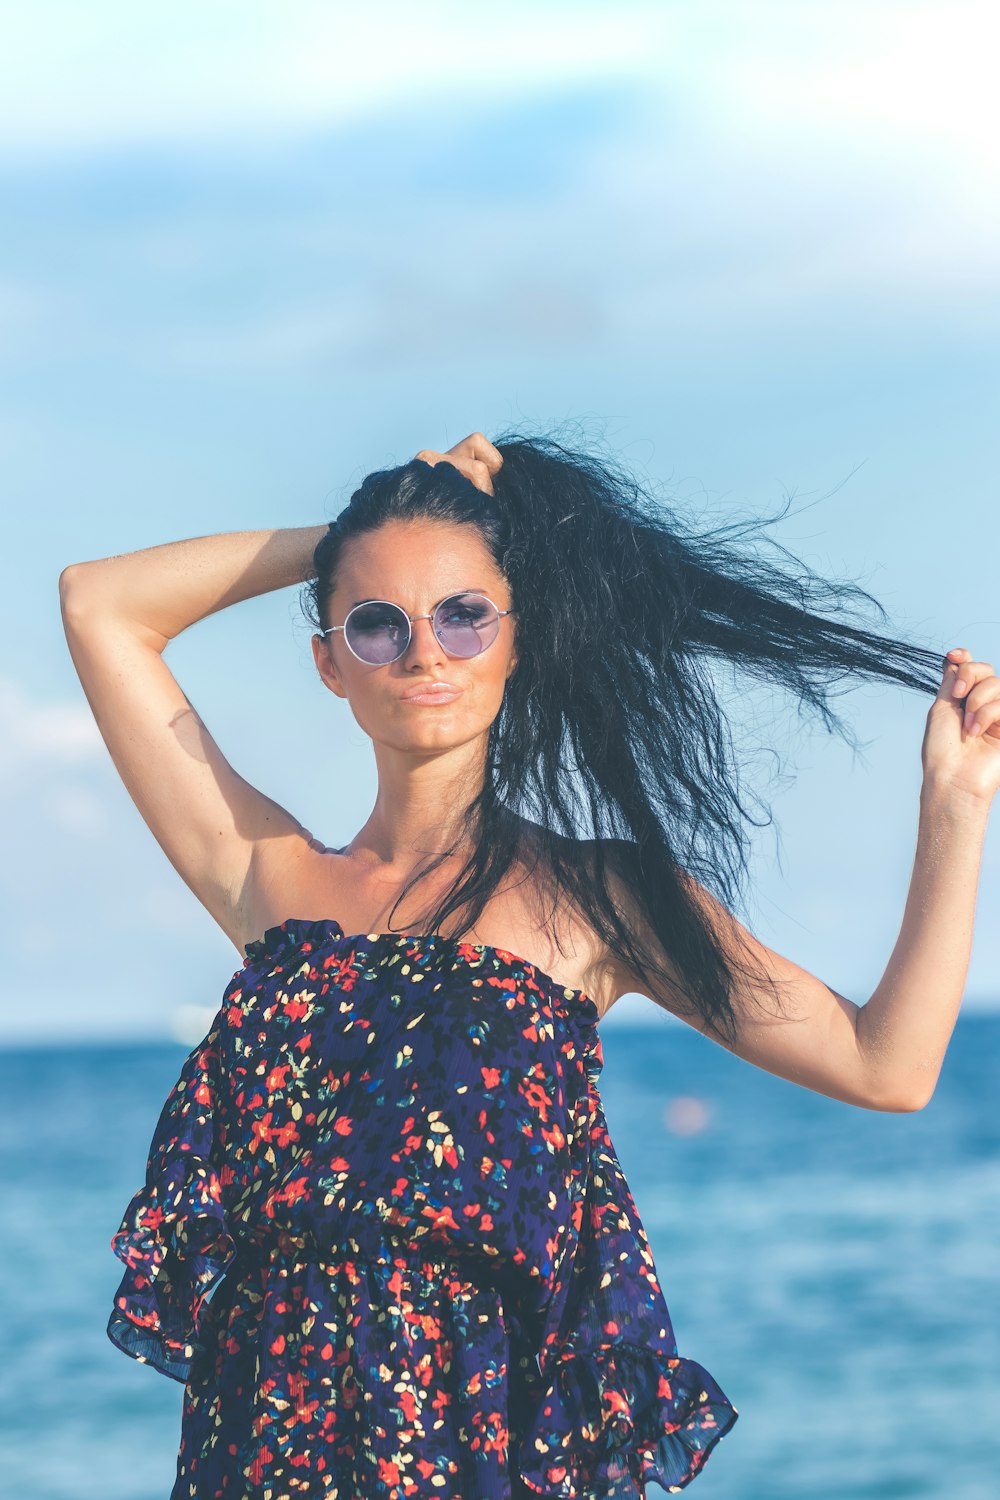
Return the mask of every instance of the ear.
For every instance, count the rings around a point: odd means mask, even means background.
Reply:
[[[327,638],[315,632],[310,638],[316,667],[325,686],[337,696],[346,700],[347,694],[338,671],[327,645]]]

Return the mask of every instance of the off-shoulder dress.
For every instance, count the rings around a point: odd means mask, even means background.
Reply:
[[[674,1492],[691,1482],[739,1414],[706,1368],[679,1353],[648,1241],[610,1137],[598,1088],[603,1058],[596,1003],[507,950],[434,935],[348,934],[332,919],[287,919],[250,944],[206,1036],[188,1055],[155,1127],[145,1177],[110,1244],[127,1269],[115,1296],[107,1333],[120,1350],[185,1384],[173,1500],[513,1500],[643,1500],[649,1483]]]

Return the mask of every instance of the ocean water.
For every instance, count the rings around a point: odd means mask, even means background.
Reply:
[[[1000,1015],[965,1015],[959,1019],[934,1098],[923,1111],[898,1115],[861,1110],[803,1090],[749,1066],[683,1025],[653,1014],[650,1028],[606,1026],[601,1088],[613,1136],[649,1236],[681,1351],[712,1371],[741,1414],[687,1490],[705,1500],[998,1500],[1000,1471]],[[188,1048],[165,1044],[22,1049],[0,1052],[3,1225],[0,1288],[0,1493],[11,1500],[165,1500],[173,1483],[183,1387],[115,1350],[104,1330],[122,1268],[108,1243],[143,1176],[149,1136]]]

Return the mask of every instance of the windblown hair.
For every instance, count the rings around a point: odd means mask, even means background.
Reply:
[[[655,999],[658,988],[678,1014],[700,1016],[705,1029],[730,1046],[739,1034],[734,985],[779,992],[727,920],[748,872],[750,811],[745,807],[730,725],[707,667],[712,661],[787,690],[851,744],[854,736],[830,704],[836,682],[867,678],[937,693],[943,655],[832,617],[863,604],[887,614],[863,587],[823,579],[769,537],[785,565],[751,554],[746,539],[770,524],[767,519],[696,530],[613,460],[569,448],[550,437],[507,434],[494,443],[504,458],[490,497],[449,464],[418,461],[368,475],[317,546],[303,608],[316,629],[325,629],[341,549],[348,540],[393,520],[423,517],[475,527],[512,589],[518,661],[488,735],[484,781],[468,808],[464,842],[475,846],[430,922],[435,932],[454,911],[466,914],[460,931],[471,928],[515,861],[525,857],[525,818],[535,818],[531,842],[550,890],[568,899]],[[459,847],[457,842],[408,882],[399,899]],[[656,942],[643,941],[639,910]]]

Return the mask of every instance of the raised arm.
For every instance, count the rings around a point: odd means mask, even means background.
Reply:
[[[191,538],[67,567],[59,578],[61,608],[70,653],[93,714],[115,765],[138,810],[175,869],[239,949],[252,892],[253,872],[262,852],[306,835],[298,820],[242,778],[227,760],[162,657],[167,644],[191,624],[233,603],[305,581],[312,573],[312,555],[327,526],[227,533]]]
[[[785,1015],[768,1017],[744,995],[734,997],[740,1040],[729,1049],[756,1066],[819,1093],[875,1111],[911,1111],[923,1107],[932,1097],[960,1008],[969,966],[981,856],[991,801],[1000,780],[1000,682],[989,663],[971,661],[967,651],[958,648],[950,653],[939,693],[930,710],[922,750],[924,772],[913,869],[899,935],[881,979],[865,1004],[856,1004],[795,963],[758,942],[708,891],[692,880],[694,896],[705,905],[721,938],[733,933],[782,987]],[[633,974],[616,971],[616,994],[644,989]],[[680,1016],[667,995],[652,997]],[[680,1018],[704,1030],[686,1011]]]

